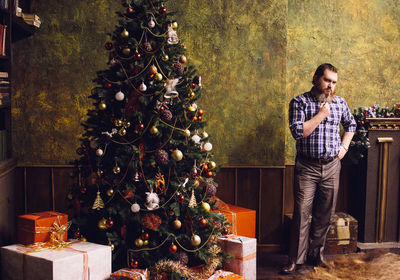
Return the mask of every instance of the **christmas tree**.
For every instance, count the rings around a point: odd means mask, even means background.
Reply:
[[[203,276],[215,269],[222,254],[216,245],[217,237],[227,233],[227,222],[224,215],[211,211],[216,206],[215,195],[217,186],[213,179],[217,165],[212,160],[212,145],[204,128],[206,124],[203,118],[203,110],[195,104],[202,92],[201,78],[197,73],[196,67],[188,62],[185,45],[177,36],[178,25],[166,8],[165,1],[139,0],[126,0],[117,26],[104,46],[109,54],[109,62],[106,70],[98,71],[90,98],[94,100],[94,109],[88,110],[81,147],[77,151],[81,156],[76,162],[76,183],[72,188],[69,197],[75,210],[71,232],[73,237],[110,245],[113,250],[114,269],[129,265],[134,268],[153,268],[156,273],[174,270],[183,275],[182,267],[204,264]]]

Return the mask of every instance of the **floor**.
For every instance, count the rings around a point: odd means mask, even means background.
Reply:
[[[296,275],[298,276],[308,270],[314,269],[310,266],[305,266],[302,268],[302,272],[295,273],[294,275],[282,275],[280,272],[280,268],[287,263],[287,255],[284,253],[262,253],[258,252],[257,255],[257,280],[296,280]],[[365,252],[373,250],[378,250],[383,253],[384,251],[393,253],[400,254],[400,243],[391,243],[358,243],[358,252]],[[333,261],[337,258],[344,255],[324,255],[327,262]]]

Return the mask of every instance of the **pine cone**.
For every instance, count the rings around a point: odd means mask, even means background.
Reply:
[[[155,155],[156,161],[160,164],[164,164],[164,165],[168,163],[169,159],[169,157],[168,153],[164,150],[161,149],[161,150],[156,151]]]
[[[172,118],[173,117],[171,111],[169,110],[165,110],[161,113],[161,117],[166,121],[170,121]]]
[[[160,217],[152,213],[148,213],[150,214],[145,214],[141,219],[142,226],[145,228],[155,231],[156,231],[160,224],[161,226],[162,221]]]
[[[175,69],[177,74],[178,74],[182,75],[184,72],[184,66],[180,63],[178,62],[174,64]]]
[[[150,43],[148,42],[144,42],[143,45],[146,51],[150,52],[151,50],[152,52],[152,47]]]
[[[207,184],[206,186],[206,190],[209,195],[211,196],[215,196],[217,191],[216,187],[212,184]]]

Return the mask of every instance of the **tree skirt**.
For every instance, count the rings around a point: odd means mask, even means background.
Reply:
[[[341,256],[329,263],[327,268],[317,267],[313,270],[309,271],[306,275],[300,276],[295,279],[304,280],[351,280],[358,279],[369,280],[400,279],[400,255],[397,254],[379,251],[375,251],[371,253],[355,253]]]

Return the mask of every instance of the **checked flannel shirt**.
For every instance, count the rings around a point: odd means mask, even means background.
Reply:
[[[345,132],[355,132],[356,128],[356,123],[354,118],[349,109],[347,104],[344,99],[338,96],[335,96],[332,103],[330,103],[330,115],[322,121],[308,137],[303,137],[303,123],[314,117],[318,113],[321,103],[310,91],[296,97],[290,102],[289,109],[289,127],[293,136],[296,140],[296,145],[297,153],[304,156],[319,159],[328,159],[336,156],[339,152],[341,144],[340,129],[340,122],[343,126]]]

